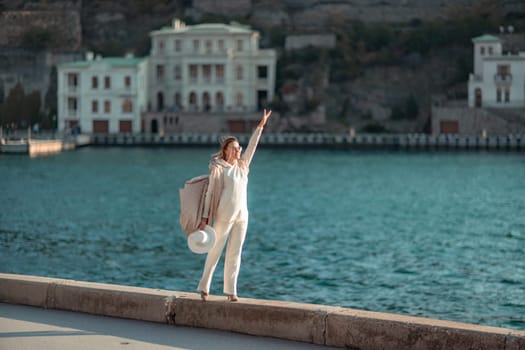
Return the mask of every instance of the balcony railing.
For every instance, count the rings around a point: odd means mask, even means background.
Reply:
[[[512,82],[512,75],[510,74],[495,74],[494,76],[494,80],[496,84],[511,84]]]

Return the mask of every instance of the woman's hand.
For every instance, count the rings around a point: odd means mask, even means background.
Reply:
[[[206,226],[208,221],[207,218],[202,218],[198,228],[200,229],[198,230],[204,230]]]
[[[265,108],[263,111],[263,117],[259,124],[259,127],[264,127],[272,112],[271,110],[268,110],[268,112]]]

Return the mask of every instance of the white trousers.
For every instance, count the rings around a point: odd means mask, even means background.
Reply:
[[[228,295],[237,295],[237,281],[240,267],[242,246],[245,240],[247,228],[247,221],[238,221],[232,222],[216,221],[214,227],[217,236],[215,246],[208,252],[202,277],[198,286],[198,290],[209,294],[212,277],[226,243],[228,241],[225,258],[224,267],[224,293]]]

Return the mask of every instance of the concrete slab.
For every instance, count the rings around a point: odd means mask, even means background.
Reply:
[[[229,350],[242,349],[259,350],[266,349],[301,350],[318,350],[337,349],[323,346],[284,340],[246,335],[223,331],[185,327],[149,322],[92,315],[75,312],[45,309],[28,306],[4,304],[0,304],[0,350],[15,349],[19,350],[48,349],[68,349],[85,350],[90,349],[123,350],[178,349],[183,350],[191,349],[195,350],[202,349],[225,349]]]

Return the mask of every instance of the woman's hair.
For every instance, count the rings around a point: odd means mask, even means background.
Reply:
[[[216,153],[213,156],[214,159],[225,159],[225,151],[229,144],[233,142],[237,142],[238,144],[238,140],[236,137],[232,136],[225,136],[220,139],[220,150]]]

